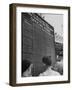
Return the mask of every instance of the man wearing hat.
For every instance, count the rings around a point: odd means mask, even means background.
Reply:
[[[42,62],[46,65],[47,69],[42,73],[41,72],[39,76],[55,76],[60,75],[58,72],[51,69],[52,68],[51,63],[52,65],[52,61],[50,56],[45,56],[42,58]]]

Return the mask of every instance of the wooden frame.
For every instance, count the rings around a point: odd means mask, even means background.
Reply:
[[[9,84],[12,86],[25,86],[34,85],[38,85],[53,84],[68,83],[70,82],[70,7],[60,6],[56,6],[44,5],[40,5],[26,4],[10,4],[10,65],[9,63],[10,67],[10,75],[9,82],[10,80]],[[17,8],[16,10],[17,7],[24,7],[22,8],[26,7],[30,7],[29,8],[31,7],[34,8],[38,8],[51,9],[55,9],[59,10],[57,9],[61,10],[59,9],[63,10],[67,10],[68,12],[68,79],[66,80],[61,81],[57,81],[47,82],[48,81],[44,82],[46,81],[42,82],[36,82],[32,83],[34,82],[30,83],[17,83],[16,80],[17,76],[16,78],[16,68],[17,70],[16,63],[17,63],[16,60],[16,44],[17,46],[16,40],[17,42],[16,35],[17,31],[16,24],[17,26],[16,21],[17,18],[16,17],[16,12]]]

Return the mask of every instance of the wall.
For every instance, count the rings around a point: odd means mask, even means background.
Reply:
[[[0,90],[25,90],[23,89],[28,90],[45,90],[43,89],[48,90],[54,90],[52,89],[59,90],[65,90],[63,89],[67,90],[71,90],[72,88],[72,77],[71,79],[71,83],[69,84],[65,84],[51,85],[36,86],[21,87],[13,87],[9,86],[8,81],[9,83],[9,4],[12,3],[33,3],[37,4],[35,3],[40,4],[55,5],[67,6],[71,6],[71,12],[72,10],[72,0],[0,0]],[[72,16],[72,11],[71,13],[71,18]],[[70,35],[71,33],[72,34],[72,32],[72,31],[71,31]],[[70,63],[71,65],[72,63],[72,62]],[[72,71],[71,74],[72,76]],[[72,29],[72,25],[71,28]],[[72,39],[72,35],[71,36]],[[71,21],[72,23],[72,20]],[[72,45],[72,42],[71,43]],[[72,66],[71,67],[72,69]]]
[[[35,67],[33,71],[35,74],[33,75],[38,75],[46,70],[44,69],[43,65],[44,66],[42,62],[42,58],[45,56],[51,56],[52,64],[54,64],[56,62],[55,57],[55,50],[54,43],[55,45],[54,40],[54,29],[50,27],[48,23],[47,23],[39,16],[37,15],[39,14],[33,14],[29,15],[28,13],[23,13],[22,16],[22,60],[26,59],[31,61],[34,65],[34,67]],[[49,27],[44,26],[46,25]]]

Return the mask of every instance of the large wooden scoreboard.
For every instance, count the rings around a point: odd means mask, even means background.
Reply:
[[[21,34],[22,38],[22,44],[21,42],[22,46],[22,50],[21,48],[22,52],[22,60],[26,59],[31,61],[34,65],[35,67],[33,71],[34,74],[38,74],[36,73],[35,73],[38,69],[40,72],[44,69],[43,67],[42,58],[45,56],[51,56],[52,62],[53,65],[55,62],[55,47],[54,32],[54,28],[40,16],[38,14],[34,13],[22,13],[21,16],[22,17],[21,20],[22,30],[21,28],[22,32],[22,36]]]

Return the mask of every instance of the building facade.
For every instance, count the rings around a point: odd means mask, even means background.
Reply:
[[[41,71],[39,72],[43,71],[43,67],[42,58],[45,56],[51,56],[52,62],[53,65],[55,62],[55,45],[54,32],[54,28],[40,16],[38,14],[34,13],[22,13],[22,21],[21,26],[22,24],[22,30],[21,28],[22,32],[22,36],[21,34],[22,38],[22,60],[26,59],[31,61],[34,65],[35,67],[33,71],[34,74],[39,74],[35,72]]]

